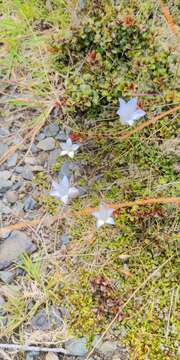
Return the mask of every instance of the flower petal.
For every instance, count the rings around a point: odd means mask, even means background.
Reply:
[[[72,141],[70,137],[69,137],[66,142],[67,146],[70,147],[72,146]]]
[[[64,187],[68,189],[69,187],[69,180],[67,176],[64,176],[60,184],[60,186]]]
[[[74,158],[74,151],[68,151],[67,153],[70,158]]]
[[[106,222],[107,224],[114,225],[115,223],[113,218],[111,217],[109,217]]]
[[[137,120],[144,116],[146,114],[144,110],[140,109],[136,110],[133,114],[133,120]]]
[[[71,199],[76,198],[79,194],[79,190],[77,188],[73,187],[72,187],[70,188],[69,189],[69,196]]]
[[[68,151],[67,153],[67,150],[62,150],[60,154],[62,156],[67,155]]]
[[[104,225],[104,221],[102,219],[98,219],[96,223],[97,228],[99,228]]]
[[[133,110],[135,111],[137,107],[137,98],[133,98],[129,100],[127,104],[128,106],[129,107]]]

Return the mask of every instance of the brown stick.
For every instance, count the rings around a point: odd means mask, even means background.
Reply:
[[[138,199],[136,199],[138,200],[122,202],[113,204],[113,203],[105,205],[109,208],[112,208],[116,210],[122,208],[124,208],[136,206],[151,205],[156,204],[169,204],[171,203],[176,205],[180,205],[180,198],[176,197],[160,197],[156,198]],[[15,224],[0,228],[0,235],[2,235],[10,231],[14,231],[15,230],[37,225],[41,223],[45,225],[46,223],[46,218],[43,223],[42,217],[31,221],[25,220]],[[53,223],[68,216],[78,217],[83,216],[87,216],[93,212],[94,211],[99,210],[96,208],[89,207],[78,211],[68,211],[64,212],[64,214],[60,216],[56,216],[52,217],[51,222],[52,223]]]

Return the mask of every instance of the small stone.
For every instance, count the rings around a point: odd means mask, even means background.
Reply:
[[[6,205],[4,204],[2,200],[0,200],[0,214],[4,214],[7,215],[11,213],[11,209]]]
[[[0,171],[0,180],[8,180],[11,176],[11,175],[10,171],[6,170],[2,171]]]
[[[38,152],[38,149],[36,145],[34,144],[32,144],[31,147],[31,152],[34,154]]]
[[[84,356],[86,355],[88,351],[87,346],[87,342],[85,338],[83,337],[79,339],[73,339],[66,342],[65,343],[65,348],[71,355],[76,356]]]
[[[18,216],[23,216],[24,212],[23,213],[23,208],[24,204],[21,202],[17,202],[13,207],[13,213],[17,215]]]
[[[48,137],[52,137],[50,136],[54,137],[56,136],[59,130],[59,126],[56,124],[50,124],[50,125],[45,127],[44,132],[45,136]]]
[[[3,193],[10,189],[11,188],[13,184],[10,180],[0,179],[0,192]]]
[[[14,167],[16,165],[18,158],[18,157],[17,153],[15,153],[7,160],[6,167],[9,168]]]
[[[13,272],[9,271],[0,271],[0,280],[1,280],[5,283],[10,283],[14,278],[15,274]]]
[[[13,191],[8,191],[6,194],[6,198],[8,202],[12,204],[16,202],[18,198],[17,192]]]
[[[49,137],[41,141],[37,144],[37,147],[42,150],[47,151],[53,150],[55,147],[55,140],[51,137]]]
[[[33,210],[35,208],[36,202],[32,197],[27,197],[24,202],[24,207],[23,207],[26,212],[29,210]]]
[[[12,187],[12,190],[18,190],[23,184],[23,182],[21,181],[16,182]]]
[[[42,141],[45,137],[45,135],[42,131],[42,133],[38,134],[37,139],[38,141]]]
[[[67,134],[63,131],[61,131],[57,134],[56,139],[62,141],[66,141],[67,139]]]
[[[23,172],[24,168],[23,166],[18,166],[15,168],[15,171],[17,174],[21,174]]]
[[[30,253],[32,253],[35,249],[36,248],[29,237],[23,232],[19,231],[14,231],[8,238],[1,243],[0,244],[0,270],[1,270],[7,267],[12,263],[17,260],[19,256],[25,252]]]
[[[31,156],[27,156],[26,158],[25,156],[24,162],[29,165],[36,165],[37,163],[37,158]]]
[[[0,157],[4,155],[4,154],[8,149],[8,148],[7,144],[0,143]]]
[[[22,175],[25,180],[32,180],[33,176],[33,173],[30,167],[29,166],[25,166],[23,170]]]
[[[3,136],[8,136],[9,134],[9,130],[5,128],[0,128],[0,136],[5,137]]]
[[[117,349],[117,343],[115,342],[110,341],[106,341],[104,342],[98,346],[97,350],[101,353],[105,355],[114,353]]]
[[[36,330],[43,330],[43,331],[57,328],[62,326],[62,322],[60,312],[55,308],[56,307],[50,306],[47,312],[45,309],[38,311],[38,313],[34,316],[33,317],[31,321],[32,328]]]
[[[6,239],[10,236],[11,232],[12,231],[8,231],[0,235],[1,240],[2,239]],[[1,203],[0,205],[1,207]]]
[[[5,302],[4,298],[0,295],[0,307],[2,307],[5,303]]]

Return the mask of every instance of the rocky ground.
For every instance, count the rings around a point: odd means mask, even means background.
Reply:
[[[75,7],[74,2],[42,1],[4,1],[0,15],[0,52],[2,56],[0,78],[0,213],[1,227],[9,227],[6,232],[0,234],[0,360],[27,360],[163,360],[178,359],[177,288],[178,260],[178,227],[179,213],[176,203],[135,206],[125,209],[117,209],[114,213],[115,226],[107,226],[97,229],[95,219],[91,214],[76,216],[77,212],[89,207],[98,207],[101,202],[112,204],[139,199],[177,197],[179,184],[179,154],[180,144],[178,130],[178,70],[176,26],[167,16],[167,9],[148,0],[141,2],[114,1],[110,2],[79,1]],[[133,129],[120,123],[117,113],[119,96],[127,100],[138,96],[138,106],[146,111],[145,121],[172,109],[176,109],[123,140],[123,135]],[[53,180],[58,181],[67,176],[72,185],[78,189],[79,196],[66,206],[50,195]],[[81,146],[73,159],[61,155],[61,145],[69,137]],[[38,350],[19,351],[2,348],[6,344],[35,346],[42,348],[61,348],[65,354]],[[169,5],[174,21],[178,22],[176,1]],[[97,342],[105,331],[102,341]],[[21,227],[23,221],[30,221]],[[95,351],[88,355],[95,345]]]

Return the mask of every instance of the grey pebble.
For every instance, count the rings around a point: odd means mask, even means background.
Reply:
[[[11,175],[10,171],[6,170],[2,171],[0,171],[0,180],[8,180],[11,176]]]
[[[10,236],[11,232],[12,231],[8,231],[0,235],[1,240],[2,239],[6,239]]]
[[[30,167],[29,166],[25,166],[23,170],[22,175],[25,180],[32,180],[33,176],[33,173]]]
[[[2,156],[8,149],[8,145],[6,144],[0,143],[0,156]]]
[[[12,181],[3,179],[0,179],[0,192],[3,193],[10,189],[11,188],[13,184]]]
[[[10,210],[9,206],[5,205],[1,199],[0,201],[0,214],[4,214],[7,215],[11,213],[11,208]]]
[[[36,145],[34,144],[32,144],[31,147],[31,152],[34,154],[38,152],[39,151]]]
[[[12,190],[18,190],[23,184],[23,182],[21,181],[16,182],[12,187]]]
[[[58,125],[54,123],[55,124],[51,124],[45,127],[44,131],[44,135],[47,137],[55,137],[59,131],[59,127]]]
[[[64,131],[60,131],[56,136],[55,138],[58,140],[62,141],[66,141],[67,139],[67,135]]]
[[[37,141],[41,141],[45,138],[45,134],[42,132],[38,134],[37,137]]]
[[[39,352],[38,351],[34,352],[36,351],[30,351],[32,352],[28,352],[27,351],[25,360],[34,360],[38,355],[39,357]]]
[[[21,174],[23,172],[24,168],[24,166],[18,166],[15,168],[15,172],[18,174]]]
[[[19,256],[25,252],[30,253],[34,252],[36,248],[36,247],[32,242],[30,238],[23,232],[19,231],[14,231],[10,236],[1,243],[0,244],[0,270],[1,270],[7,267],[12,263],[17,260]]]
[[[16,191],[12,191],[10,190],[6,192],[6,197],[7,201],[11,204],[14,204],[17,200],[18,199],[18,195]]]
[[[0,136],[4,137],[2,136],[8,136],[9,134],[9,130],[5,128],[0,128]]]
[[[15,153],[7,160],[6,167],[9,168],[14,167],[16,164],[18,159],[18,155],[19,154]]]
[[[65,348],[71,355],[76,356],[84,356],[86,355],[88,351],[87,346],[87,342],[85,338],[83,336],[82,338],[76,339],[72,339],[65,342]]]
[[[56,328],[62,326],[62,321],[60,312],[55,307],[51,306],[50,306],[47,312],[45,309],[38,311],[36,315],[31,319],[31,325],[33,329],[38,330],[48,330]]]
[[[55,140],[51,137],[49,137],[41,141],[37,144],[37,147],[42,150],[47,151],[53,150],[55,147]]]
[[[35,208],[36,202],[33,198],[29,196],[30,197],[26,197],[24,202],[24,206],[23,207],[26,212],[29,210],[33,210]]]
[[[15,274],[13,272],[9,271],[0,271],[0,280],[1,280],[5,283],[10,283],[14,278]]]

